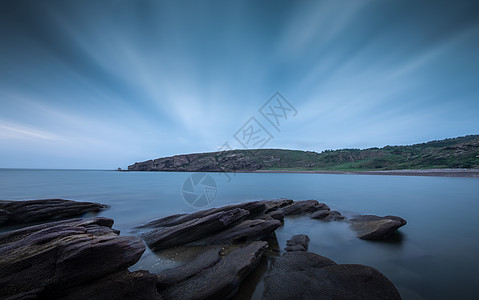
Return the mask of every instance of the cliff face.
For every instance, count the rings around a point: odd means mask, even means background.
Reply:
[[[230,151],[180,155],[139,162],[129,166],[128,171],[179,171],[192,172],[251,171],[267,169],[325,170],[382,170],[405,169],[438,168],[479,168],[479,134],[462,137],[406,146],[387,146],[382,148],[329,150],[320,153],[305,151],[273,149],[245,150],[234,150]]]
[[[218,152],[197,154],[179,155],[140,162],[128,166],[128,171],[174,171],[197,172],[199,171],[210,172],[233,171],[238,170],[251,171],[263,169],[264,165],[258,162],[254,157],[233,151],[229,151],[227,152]]]

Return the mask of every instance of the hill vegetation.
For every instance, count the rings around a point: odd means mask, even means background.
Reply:
[[[431,169],[436,168],[479,168],[479,135],[470,135],[462,137],[453,138],[406,146],[388,146],[381,148],[356,149],[327,150],[320,153],[308,151],[273,149],[239,150],[172,156],[133,164],[127,169],[139,171],[234,171],[277,170],[295,170],[299,171],[330,170],[346,171],[365,170]]]

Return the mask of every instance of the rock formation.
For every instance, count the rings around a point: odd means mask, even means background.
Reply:
[[[139,280],[148,279],[139,286],[144,287],[149,281],[150,285],[149,292],[152,299],[160,299],[153,288],[156,281],[146,272],[128,273],[127,268],[137,262],[145,250],[145,246],[140,238],[134,237],[119,236],[117,231],[111,229],[114,220],[104,218],[95,218],[91,219],[75,219],[42,224],[0,234],[0,298],[71,298],[94,293],[99,298],[110,296],[107,286],[125,285],[130,293],[136,292],[147,293],[136,286]],[[95,286],[102,285],[102,289],[96,290]],[[121,291],[115,291],[119,296]]]
[[[43,200],[14,201],[0,200],[0,224],[17,224],[37,222],[42,222],[77,217],[88,212],[98,212],[109,207],[103,204],[87,202],[81,202],[59,199],[45,199]]]

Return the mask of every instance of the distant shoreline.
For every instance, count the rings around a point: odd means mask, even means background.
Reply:
[[[289,173],[312,174],[336,174],[359,175],[385,175],[408,176],[427,176],[450,177],[479,177],[479,169],[410,169],[404,170],[392,170],[370,171],[307,171],[285,170],[260,170],[250,172],[252,173]]]

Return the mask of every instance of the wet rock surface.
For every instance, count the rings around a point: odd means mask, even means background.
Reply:
[[[103,204],[88,202],[79,202],[70,200],[58,199],[44,199],[42,200],[12,201],[4,200],[0,200],[0,224],[20,224],[58,220],[80,216],[88,212],[98,212],[109,207]]]
[[[290,205],[283,208],[283,212],[285,216],[292,215],[299,215],[303,214],[310,213],[320,210],[329,209],[329,208],[326,204],[322,203],[320,203],[316,200],[305,200],[303,201],[296,201]]]
[[[153,230],[142,235],[142,237],[148,245],[148,246],[154,250],[158,250],[183,245],[212,235],[222,230],[227,228],[235,222],[242,219],[250,213],[246,210],[238,208],[234,208],[226,211],[221,211],[202,217],[190,220],[180,224],[168,227],[162,227]]]
[[[0,298],[26,298],[30,297],[51,298],[67,297],[69,290],[81,286],[95,284],[94,282],[121,271],[125,272],[127,268],[137,262],[145,250],[145,244],[137,237],[119,236],[117,231],[111,229],[114,220],[106,218],[94,218],[90,219],[76,219],[49,223],[25,228],[0,234]],[[104,295],[98,294],[99,299]]]
[[[0,298],[117,299],[229,299],[236,294],[242,281],[253,271],[266,255],[271,260],[270,269],[265,273],[263,299],[399,299],[399,295],[390,281],[375,269],[359,265],[338,265],[330,259],[307,251],[310,240],[307,235],[296,235],[287,241],[284,255],[277,256],[283,246],[279,246],[274,235],[275,230],[288,220],[288,216],[309,214],[311,218],[326,221],[338,221],[346,219],[339,212],[330,210],[328,206],[315,200],[295,201],[288,199],[261,200],[204,210],[188,214],[179,214],[152,221],[137,228],[141,237],[156,254],[165,251],[171,253],[193,253],[183,265],[153,275],[144,270],[130,272],[126,269],[136,263],[145,251],[145,246],[139,237],[120,236],[117,230],[112,229],[113,220],[107,218],[73,219],[42,224],[0,234]],[[402,218],[390,216],[382,217],[367,215],[350,219],[351,229],[358,231],[358,237],[366,239],[382,239],[407,222]],[[0,220],[10,220],[12,210],[0,209]],[[92,209],[96,206],[74,204],[80,207]],[[62,217],[74,210],[68,206]],[[273,244],[269,249],[268,240]],[[39,208],[43,215],[47,212]]]
[[[235,295],[240,285],[241,281],[253,271],[261,259],[269,244],[263,241],[257,241],[246,245],[242,245],[237,248],[233,249],[228,253],[221,255],[217,262],[205,268],[196,268],[182,267],[180,272],[176,269],[164,272],[158,276],[161,278],[178,278],[181,273],[186,270],[189,278],[168,288],[159,291],[164,299],[228,299]],[[196,265],[201,265],[205,262],[196,260],[191,264]],[[216,256],[213,255],[211,262],[216,261]],[[212,254],[204,254],[209,257]],[[203,258],[202,254],[199,258]],[[173,273],[173,275],[168,274]]]
[[[287,241],[287,247],[284,249],[289,252],[294,251],[307,251],[308,249],[310,239],[307,235],[301,234],[303,235],[297,235],[293,236],[290,240]]]
[[[262,298],[266,300],[291,299],[384,299],[402,299],[394,286],[387,278],[374,268],[361,265],[339,265],[327,258],[310,252],[298,251],[293,251],[272,259],[273,260],[270,272],[265,277],[265,287]]]
[[[368,240],[376,240],[385,239],[398,229],[407,224],[406,220],[396,216],[389,216],[381,217],[373,215],[361,215],[350,219],[351,224],[351,228],[357,233],[358,238]]]

